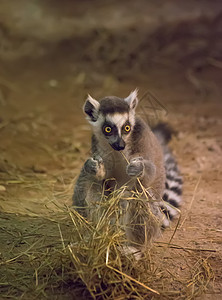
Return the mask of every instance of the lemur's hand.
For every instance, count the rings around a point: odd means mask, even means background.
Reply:
[[[129,164],[127,165],[126,172],[129,176],[134,177],[139,177],[143,176],[144,172],[144,168],[145,168],[144,162],[142,157],[136,157],[131,159]]]
[[[95,176],[98,180],[102,180],[105,176],[105,169],[103,161],[103,159],[99,156],[98,155],[94,157],[90,157],[85,163],[84,166],[84,170],[88,173]]]

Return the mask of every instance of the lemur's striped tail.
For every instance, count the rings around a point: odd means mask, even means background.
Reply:
[[[163,149],[165,165],[166,175],[165,190],[162,199],[161,207],[162,211],[166,216],[163,222],[163,227],[169,226],[169,220],[173,219],[178,213],[178,208],[180,207],[182,200],[182,185],[183,183],[177,163],[172,153],[167,145],[171,138],[173,132],[171,128],[166,124],[160,123],[152,130],[156,136],[161,144]]]

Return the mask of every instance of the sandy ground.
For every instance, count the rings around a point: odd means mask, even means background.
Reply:
[[[221,261],[222,247],[221,188],[222,142],[221,133],[222,127],[221,68],[212,66],[204,67],[193,73],[187,68],[151,67],[146,74],[116,74],[98,73],[92,69],[80,66],[69,58],[53,57],[30,62],[5,65],[1,65],[0,90],[0,205],[1,238],[0,249],[2,259],[7,257],[12,237],[7,233],[20,228],[20,222],[27,220],[27,230],[29,230],[30,216],[48,217],[58,210],[53,200],[63,205],[71,205],[71,199],[73,184],[83,162],[89,153],[90,143],[90,129],[85,120],[82,111],[82,106],[87,93],[96,98],[112,94],[125,97],[134,87],[139,87],[140,97],[147,89],[154,93],[167,111],[154,113],[148,100],[141,104],[152,122],[164,117],[177,132],[170,145],[178,161],[184,180],[184,191],[181,222],[174,238],[174,243],[183,247],[192,248],[202,257],[208,261],[214,273],[214,277],[201,299],[221,299],[222,293]],[[171,236],[174,227],[166,231],[165,236]],[[181,257],[179,266],[183,265],[183,257]],[[33,225],[39,220],[33,219]]]

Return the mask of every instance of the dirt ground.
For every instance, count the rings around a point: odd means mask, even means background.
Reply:
[[[221,209],[221,183],[222,143],[221,132],[222,124],[221,77],[222,73],[221,68],[214,66],[206,66],[197,72],[190,73],[189,69],[161,67],[150,68],[146,74],[131,74],[121,78],[112,74],[102,73],[98,75],[94,70],[87,70],[73,64],[72,59],[57,56],[52,59],[47,58],[14,64],[2,64],[0,82],[1,89],[0,108],[0,204],[1,242],[0,246],[1,260],[10,259],[28,244],[20,238],[25,232],[30,239],[32,231],[46,232],[50,237],[50,226],[39,217],[49,218],[55,215],[58,209],[54,202],[60,205],[71,205],[71,199],[73,184],[82,164],[89,153],[90,143],[90,129],[85,120],[82,111],[82,106],[87,93],[96,98],[112,94],[124,97],[137,86],[141,97],[147,89],[155,94],[166,110],[154,112],[149,101],[141,104],[149,116],[150,123],[165,119],[177,132],[170,145],[178,161],[184,180],[184,190],[181,222],[174,238],[173,243],[182,247],[194,249],[202,257],[207,260],[213,271],[214,277],[201,299],[221,299],[222,292],[221,277],[222,264],[221,259],[222,244],[221,233],[222,228]],[[164,232],[165,238],[172,234],[174,227]],[[10,244],[14,239],[18,240],[17,246]],[[184,264],[181,256],[179,266]]]

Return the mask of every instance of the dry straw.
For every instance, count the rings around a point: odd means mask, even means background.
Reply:
[[[90,208],[93,212],[93,219],[89,222],[84,218],[73,208],[62,208],[55,200],[54,204],[61,210],[51,215],[49,220],[40,217],[27,220],[35,225],[35,232],[20,232],[19,238],[26,241],[21,252],[16,251],[16,243],[18,243],[18,236],[11,231],[10,234],[14,234],[13,240],[9,254],[9,258],[1,260],[0,281],[0,290],[2,299],[53,299],[66,299],[70,297],[82,299],[192,299],[204,292],[213,276],[211,268],[206,257],[203,257],[201,249],[190,249],[181,247],[170,242],[155,243],[145,250],[140,260],[136,260],[136,254],[128,253],[126,245],[125,228],[122,224],[121,202],[125,192],[125,186],[114,192],[108,197],[103,196],[100,202]],[[130,198],[126,198],[126,201],[138,201],[140,206],[142,201],[150,200],[137,194]],[[54,196],[59,200],[63,195],[59,193]]]
[[[198,249],[172,244],[172,238],[177,233],[179,221],[175,225],[175,230],[171,229],[159,238],[159,242],[149,243],[140,260],[136,259],[138,253],[133,254],[128,251],[125,233],[126,228],[122,221],[124,211],[121,204],[123,199],[128,203],[132,202],[140,209],[147,208],[152,200],[147,191],[141,186],[142,193],[137,191],[130,197],[125,196],[126,186],[114,191],[109,197],[103,196],[99,203],[95,203],[90,209],[93,219],[89,221],[82,217],[74,208],[62,207],[60,203],[68,202],[73,191],[62,188],[60,192],[48,193],[48,201],[44,208],[48,212],[47,219],[36,213],[36,218],[0,214],[2,250],[0,261],[0,294],[2,299],[53,299],[65,299],[69,298],[86,299],[193,299],[205,291],[209,283],[213,278],[213,273],[208,261],[208,255],[214,250],[208,249]],[[10,173],[3,183],[7,182],[9,177],[21,182],[21,185],[29,187],[35,183],[41,191],[53,190],[53,182],[46,183],[45,179],[39,181],[39,176],[32,174],[31,182],[29,176],[20,176],[10,167]],[[145,209],[145,217],[153,218],[151,210]],[[53,206],[57,207],[54,212],[50,211]],[[174,232],[169,238],[170,231]]]

